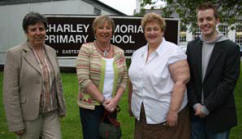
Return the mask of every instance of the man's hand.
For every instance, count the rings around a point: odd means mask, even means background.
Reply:
[[[195,112],[195,116],[200,116],[198,117],[202,118],[206,117],[206,114],[202,112],[202,109],[203,105],[199,104],[196,106]]]

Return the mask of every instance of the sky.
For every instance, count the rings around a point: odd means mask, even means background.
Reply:
[[[136,7],[136,0],[98,0],[110,6],[111,7],[112,7],[128,15],[133,15],[134,11]]]

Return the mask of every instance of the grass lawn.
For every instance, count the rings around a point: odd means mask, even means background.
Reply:
[[[76,103],[76,99],[78,87],[77,81],[76,74],[68,73],[63,73],[62,76],[64,90],[64,94],[66,102],[67,108],[67,115],[65,118],[61,119],[62,133],[63,139],[81,139],[82,137],[82,133],[80,124],[79,111]],[[131,139],[133,138],[134,128],[134,119],[130,117],[129,117],[127,109],[128,108],[127,99],[127,93],[125,93],[120,102],[121,111],[118,118],[121,123],[122,133],[122,138],[125,139]],[[238,126],[232,129],[230,137],[230,139],[242,139],[242,76],[241,76],[237,84],[236,91],[235,89],[236,102],[238,113]],[[0,139],[14,139],[15,135],[14,134],[9,132],[7,127],[5,114],[4,112],[2,100],[2,86],[3,74],[4,73],[0,72]]]

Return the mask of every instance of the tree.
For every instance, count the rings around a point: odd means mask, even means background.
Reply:
[[[167,4],[167,6],[161,9],[162,11],[162,16],[165,17],[172,17],[170,16],[174,13],[178,15],[181,21],[182,26],[188,27],[187,26],[187,25],[191,25],[190,31],[194,32],[197,28],[196,19],[196,7],[202,3],[204,2],[208,2],[208,0],[166,0]],[[233,25],[231,24],[237,23],[241,24],[242,16],[242,0],[210,0],[217,8],[219,14],[220,22],[229,25]],[[153,3],[158,1],[151,0],[143,0],[141,4],[141,8],[148,4],[155,4]]]

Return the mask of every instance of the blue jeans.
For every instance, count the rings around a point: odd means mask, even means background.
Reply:
[[[212,132],[207,129],[206,130],[205,123],[204,119],[198,118],[200,117],[191,116],[191,124],[192,132],[191,139],[229,139],[229,137],[230,129],[227,130],[222,132]]]
[[[99,127],[100,121],[103,115],[104,111],[104,110],[103,106],[97,106],[96,105],[95,110],[91,110],[82,108],[79,108],[81,121],[83,134],[83,139],[99,139]]]

